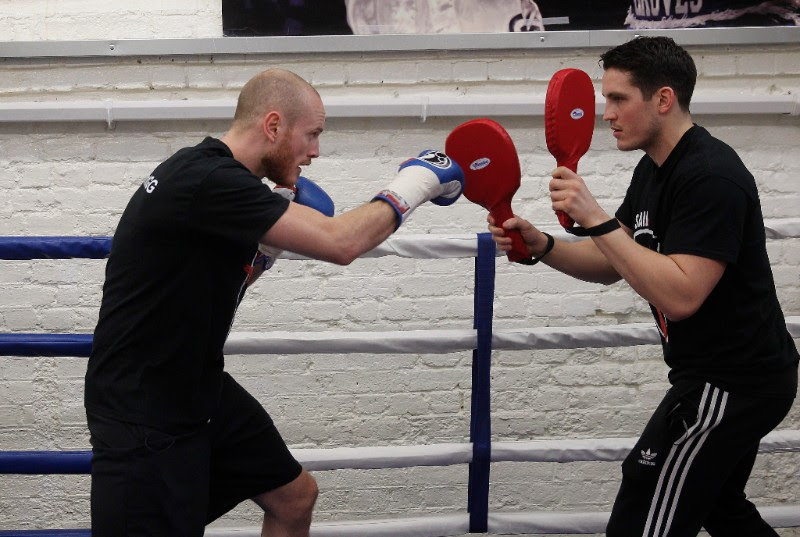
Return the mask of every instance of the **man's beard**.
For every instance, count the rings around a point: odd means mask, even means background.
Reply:
[[[640,145],[640,149],[646,151],[657,146],[662,137],[662,126],[655,117],[651,117],[648,123],[643,142]]]
[[[284,140],[276,149],[272,154],[264,156],[261,161],[266,177],[277,184],[283,186],[289,186],[293,185],[296,179],[294,176],[295,170],[294,160],[287,144]]]
[[[656,147],[661,137],[662,132],[662,128],[658,121],[653,117],[651,117],[640,135],[638,140],[629,140],[625,147],[617,147],[622,151],[632,151],[641,150],[647,153],[650,150]]]

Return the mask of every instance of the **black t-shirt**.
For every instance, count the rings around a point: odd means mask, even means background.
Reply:
[[[245,283],[257,251],[258,239],[283,215],[290,202],[276,194],[234,158],[227,145],[209,137],[195,147],[184,148],[161,164],[133,195],[118,224],[107,265],[102,302],[86,376],[85,405],[89,413],[174,430],[186,430],[208,419],[218,400],[224,359],[222,350],[236,310],[245,290]]]
[[[724,261],[726,268],[721,279],[695,314],[681,321],[671,321],[651,305],[659,330],[671,382],[685,378],[703,379],[731,391],[769,396],[790,396],[796,394],[798,354],[785,322],[776,294],[767,252],[763,219],[755,181],[733,149],[713,137],[703,127],[693,126],[681,139],[662,166],[658,167],[648,156],[644,156],[635,169],[632,181],[616,217],[633,231],[635,242],[663,254],[688,254]]]

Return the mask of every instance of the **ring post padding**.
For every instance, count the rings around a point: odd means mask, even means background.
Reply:
[[[491,456],[490,401],[490,370],[492,343],[492,327],[496,249],[490,234],[481,232],[478,236],[478,252],[475,261],[474,324],[477,333],[477,346],[473,351],[470,439],[473,444],[473,457],[469,467],[468,496],[468,509],[470,516],[469,532],[474,533],[487,533],[488,517],[489,479]]]

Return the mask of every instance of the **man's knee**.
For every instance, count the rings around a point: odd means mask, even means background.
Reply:
[[[763,519],[754,505],[745,498],[744,493],[735,500],[717,504],[703,523],[704,529],[712,536],[736,536],[759,537],[773,537],[778,535]]]
[[[319,490],[316,481],[307,471],[303,470],[297,478],[289,483],[277,489],[261,494],[253,499],[267,514],[281,520],[300,519],[309,516],[316,502]]]
[[[319,493],[319,489],[316,481],[305,469],[295,481],[302,481],[299,484],[299,489],[295,497],[296,506],[300,509],[310,512],[313,508],[316,502]]]

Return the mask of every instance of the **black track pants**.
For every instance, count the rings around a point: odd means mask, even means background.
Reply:
[[[651,418],[637,443],[622,465],[623,480],[607,528],[607,537],[695,537],[703,526],[714,537],[757,537],[778,535],[762,519],[753,504],[746,499],[744,490],[756,457],[760,439],[779,424],[791,408],[793,399],[759,398],[730,393],[708,384],[682,381],[669,390]]]

